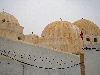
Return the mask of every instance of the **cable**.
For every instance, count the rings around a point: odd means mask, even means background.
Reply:
[[[13,57],[8,56],[10,55],[6,55],[2,53],[0,54],[2,55],[9,58],[13,60],[17,60],[16,61],[29,66],[35,66],[33,67],[44,69],[42,68],[47,69],[53,69],[51,70],[61,69],[72,68],[72,67],[80,65],[84,63],[84,62],[79,63],[69,66],[68,66],[64,68],[46,68],[42,66],[39,66],[27,63],[13,58]],[[0,51],[4,52],[1,50],[0,50]]]

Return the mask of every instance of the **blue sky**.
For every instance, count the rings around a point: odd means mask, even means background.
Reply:
[[[31,32],[40,36],[42,32],[42,31],[45,27],[46,26],[50,23],[56,21],[60,21],[60,19],[61,17],[63,21],[68,21],[72,23],[82,18],[84,18],[93,22],[100,27],[100,0],[0,0],[0,12],[2,12],[4,8],[4,11],[9,13],[15,16],[18,20],[20,24],[20,25],[24,27],[24,34],[31,34]]]

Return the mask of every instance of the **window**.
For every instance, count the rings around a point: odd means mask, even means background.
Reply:
[[[86,38],[87,41],[90,41],[90,38]]]
[[[94,38],[94,42],[97,42],[97,38]]]

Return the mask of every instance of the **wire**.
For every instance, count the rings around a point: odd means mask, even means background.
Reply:
[[[70,66],[65,67],[61,68],[62,67],[58,68],[49,68],[41,66],[39,66],[32,64],[27,63],[20,60],[15,59],[12,57],[11,57],[8,55],[3,54],[3,52],[1,49],[0,52],[1,50],[1,55],[2,55],[9,58],[13,60],[17,60],[16,61],[25,65],[31,66],[35,66],[33,67],[44,69],[42,68],[47,69],[54,70],[61,69],[72,68],[79,65],[83,64],[85,62],[81,62],[80,64],[80,62],[72,65]],[[5,50],[4,52],[7,53]]]

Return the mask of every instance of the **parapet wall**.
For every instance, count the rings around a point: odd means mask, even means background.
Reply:
[[[44,48],[33,45],[26,44],[21,42],[15,41],[10,40],[2,38],[1,36],[0,39],[0,54],[1,52],[0,59],[0,74],[3,75],[7,75],[5,74],[10,75],[78,75],[82,74],[80,72],[80,64],[83,64],[81,63],[80,62],[80,57],[76,55],[67,53],[61,52],[56,51]]]

